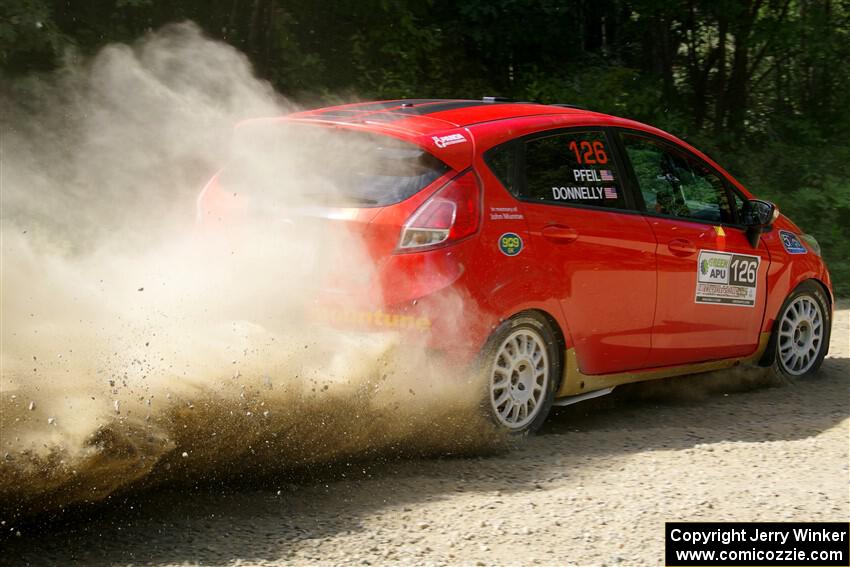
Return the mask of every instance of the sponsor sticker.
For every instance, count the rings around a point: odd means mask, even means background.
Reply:
[[[792,232],[781,230],[779,233],[780,238],[785,249],[789,254],[806,254],[807,250],[798,237]]]
[[[380,310],[361,310],[349,308],[341,308],[321,307],[310,314],[320,323],[336,325],[347,325],[367,327],[382,327],[390,329],[425,331],[431,328],[432,322],[428,317],[395,313],[387,313]]]
[[[463,135],[459,133],[452,134],[443,136],[432,136],[432,139],[437,147],[442,149],[455,144],[464,143],[468,141]]]
[[[520,236],[515,233],[508,232],[501,235],[499,239],[499,247],[502,253],[508,256],[515,256],[519,254],[523,247],[523,242]]]
[[[702,250],[699,255],[697,262],[697,276],[695,302],[700,303],[753,307],[755,303],[758,283],[758,270],[761,258],[757,256],[734,254]]]

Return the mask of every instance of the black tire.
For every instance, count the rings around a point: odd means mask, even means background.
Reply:
[[[543,315],[535,312],[523,312],[501,323],[493,332],[482,351],[479,361],[479,371],[483,375],[484,389],[482,407],[485,413],[499,428],[514,436],[525,436],[536,432],[544,422],[550,410],[561,378],[562,360],[562,348],[550,323]],[[517,412],[513,425],[509,424],[512,413],[504,415],[508,408],[507,404],[513,405]],[[545,381],[540,385],[541,362],[545,362]],[[497,405],[498,399],[506,395],[509,399]],[[506,390],[497,388],[507,380]],[[537,348],[531,345],[537,341]],[[503,370],[496,371],[497,366]]]
[[[828,351],[831,331],[831,311],[829,301],[820,285],[810,280],[800,284],[787,298],[780,309],[776,320],[773,340],[775,347],[774,369],[779,375],[792,380],[812,375],[819,369]],[[821,331],[818,338],[811,312],[816,312],[820,319]],[[803,352],[811,352],[808,357],[802,355]],[[806,317],[800,314],[806,312]],[[799,317],[795,323],[795,316]]]

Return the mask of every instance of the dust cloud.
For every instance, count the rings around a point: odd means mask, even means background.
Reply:
[[[0,375],[0,519],[13,518],[99,500],[120,490],[170,481],[271,474],[309,465],[391,454],[475,451],[499,442],[478,411],[480,384],[390,334],[347,334],[310,324],[308,309],[329,268],[368,280],[369,260],[355,233],[316,227],[293,231],[262,206],[249,211],[240,229],[223,237],[204,234],[194,225],[198,192],[227,158],[234,125],[247,118],[281,115],[294,109],[267,84],[254,77],[246,58],[229,46],[205,38],[192,23],[168,26],[129,45],[110,45],[91,58],[70,55],[61,71],[5,82],[0,90],[0,187],[2,195],[2,371]],[[278,163],[253,163],[253,172],[275,174],[274,205],[285,205],[307,181],[293,169],[283,176]]]

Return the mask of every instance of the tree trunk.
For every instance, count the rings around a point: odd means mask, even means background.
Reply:
[[[718,14],[718,53],[717,74],[714,89],[715,100],[714,123],[714,129],[715,135],[719,135],[723,129],[723,118],[726,112],[725,105],[726,101],[725,97],[726,85],[727,59],[727,47],[728,19],[725,13]]]

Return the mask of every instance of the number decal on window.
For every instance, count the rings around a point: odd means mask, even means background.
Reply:
[[[577,164],[588,164],[592,165],[599,164],[606,164],[608,161],[607,153],[605,152],[604,145],[601,141],[595,141],[592,143],[583,139],[579,144],[575,141],[570,142],[569,147],[575,154]]]

